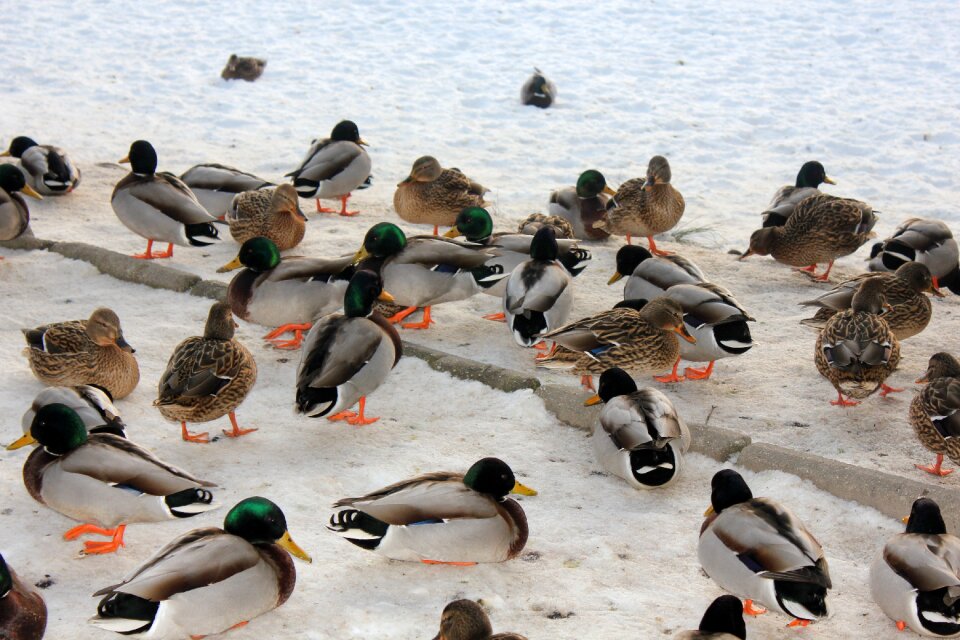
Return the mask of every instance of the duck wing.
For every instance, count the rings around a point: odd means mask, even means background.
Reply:
[[[160,380],[159,387],[159,397],[155,404],[159,405],[176,403],[180,398],[198,398],[218,395],[240,372],[249,354],[243,346],[232,340],[212,340],[197,336],[184,340],[175,350]]]
[[[894,572],[906,580],[915,589],[924,592],[947,588],[952,598],[960,598],[960,539],[950,534],[935,535],[902,533],[895,536],[883,548],[883,558]]]
[[[383,331],[376,323],[365,318],[348,318],[339,314],[333,314],[323,318],[311,329],[304,343],[297,378],[297,388],[334,388],[348,381],[361,370],[374,355],[385,336]]]

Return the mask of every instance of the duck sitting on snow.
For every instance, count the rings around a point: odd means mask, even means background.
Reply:
[[[194,165],[180,176],[181,180],[190,188],[204,208],[212,215],[219,218],[226,214],[235,196],[248,191],[254,191],[273,187],[274,184],[255,175],[230,166],[213,163]]]
[[[534,68],[534,74],[530,76],[524,84],[521,90],[521,98],[522,104],[527,105],[534,106],[545,109],[551,106],[555,100],[557,91],[554,83],[546,78],[539,69]]]
[[[338,213],[343,216],[356,216],[359,211],[348,211],[346,206],[353,190],[362,189],[369,177],[372,164],[370,157],[364,147],[368,145],[360,136],[357,125],[348,119],[338,123],[332,130],[329,138],[314,140],[299,167],[285,176],[290,178],[300,197],[307,198],[316,198],[317,212]],[[341,199],[341,211],[321,207],[319,199]]]
[[[624,299],[644,299],[649,300],[664,294],[669,287],[678,284],[695,284],[708,281],[703,271],[693,262],[682,256],[674,254],[663,256],[655,256],[644,247],[633,245],[625,245],[619,249],[616,255],[616,270],[609,280],[607,285],[611,285],[623,278],[627,278],[624,288]]]
[[[491,623],[487,614],[479,603],[466,599],[460,599],[448,603],[444,608],[441,616],[440,629],[434,640],[528,640],[523,636],[509,632],[493,634]]]
[[[697,630],[682,632],[678,635],[673,636],[674,640],[746,640],[746,629],[743,617],[743,606],[739,598],[729,595],[725,595],[717,598],[713,601],[704,614]]]
[[[548,202],[548,213],[565,219],[573,228],[576,239],[602,240],[611,235],[605,230],[594,225],[605,218],[609,197],[615,195],[615,191],[607,185],[605,178],[599,171],[590,169],[584,172],[579,176],[575,187],[562,188],[551,193]]]
[[[932,219],[910,218],[905,221],[897,228],[892,236],[873,245],[869,265],[869,271],[895,271],[906,262],[915,261],[925,265],[930,271],[936,287],[946,286],[955,294],[960,294],[960,249],[949,227],[941,221]]]
[[[225,80],[240,79],[249,82],[253,82],[261,76],[267,63],[266,60],[253,57],[241,57],[232,53],[226,65],[221,73],[221,78]]]
[[[282,251],[294,248],[301,242],[305,234],[307,218],[299,207],[297,191],[291,186],[284,184],[272,190],[257,190],[244,192],[235,196],[224,218],[229,226],[231,235],[237,243],[243,243],[252,238],[263,237],[270,239]]]
[[[16,239],[25,233],[29,229],[30,216],[28,207],[19,192],[37,199],[43,199],[40,195],[26,183],[22,172],[13,165],[4,163],[0,168],[0,241],[6,241]]]
[[[0,555],[0,638],[7,640],[42,640],[45,631],[47,619],[47,608],[42,596],[22,581],[19,577],[8,565],[2,555]]]
[[[30,407],[23,415],[21,421],[23,436],[6,447],[10,450],[14,450],[33,442],[30,431],[36,413],[45,406],[53,404],[65,405],[77,413],[89,434],[100,433],[110,433],[124,438],[126,426],[120,416],[118,409],[114,406],[110,397],[103,389],[90,385],[80,385],[75,387],[48,387],[37,394]]]
[[[819,186],[823,183],[835,185],[835,181],[828,177],[822,164],[817,161],[809,161],[803,164],[797,175],[795,185],[784,185],[776,192],[767,209],[762,214],[762,227],[783,226],[793,213],[796,207],[803,199],[815,195],[820,195]]]
[[[28,178],[29,184],[41,195],[62,195],[73,191],[79,184],[81,177],[80,173],[63,149],[50,145],[40,145],[29,137],[19,136],[12,140],[7,151],[0,153],[0,157],[11,156],[19,159],[21,168]]]

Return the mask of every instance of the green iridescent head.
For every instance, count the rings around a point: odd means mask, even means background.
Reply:
[[[488,211],[482,207],[472,206],[463,209],[457,217],[453,228],[446,235],[449,237],[456,237],[461,234],[468,240],[472,242],[479,242],[485,240],[490,237],[493,232],[493,224],[492,219]]]
[[[583,199],[594,198],[603,193],[613,194],[612,190],[607,186],[604,176],[599,171],[591,169],[583,172],[578,179],[576,186],[576,191],[578,196]]]
[[[368,231],[364,238],[362,251],[377,258],[385,258],[397,254],[406,247],[406,237],[404,233],[397,225],[387,222],[383,222],[374,225]]]
[[[56,403],[43,406],[37,411],[32,423],[30,432],[32,437],[50,453],[56,455],[64,455],[78,448],[87,442],[87,430],[82,420],[75,410],[65,404]]]
[[[308,562],[312,561],[310,557],[294,543],[288,531],[285,516],[280,507],[270,500],[259,496],[244,499],[232,508],[227,514],[224,521],[224,530],[228,533],[239,537],[253,544],[278,544],[295,556]]]

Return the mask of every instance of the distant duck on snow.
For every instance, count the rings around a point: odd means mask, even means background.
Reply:
[[[545,109],[551,106],[556,98],[557,90],[555,84],[545,77],[538,68],[534,68],[534,74],[529,77],[522,87],[521,95],[522,103],[529,106],[534,106]]]
[[[20,167],[27,179],[27,183],[42,195],[61,195],[71,192],[80,182],[80,173],[62,148],[50,145],[40,145],[29,137],[19,136],[12,140],[8,149],[0,154],[1,157],[11,156],[20,160]]]
[[[241,79],[249,82],[253,82],[261,76],[268,61],[262,59],[251,57],[240,57],[233,53],[221,73],[221,78],[225,80]]]

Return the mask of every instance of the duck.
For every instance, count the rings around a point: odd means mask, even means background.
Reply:
[[[692,261],[682,256],[675,254],[663,256],[655,256],[645,248],[637,245],[624,245],[616,252],[616,270],[607,283],[611,285],[626,277],[624,288],[624,299],[643,299],[650,300],[664,294],[672,286],[679,284],[700,284],[708,281],[701,268]]]
[[[0,153],[0,157],[13,157],[18,159],[22,170],[28,179],[30,186],[42,195],[63,195],[71,192],[79,185],[81,178],[80,172],[63,149],[50,145],[40,145],[30,137],[18,136],[13,139],[5,152]]]
[[[63,535],[67,541],[86,535],[108,536],[112,540],[105,542],[86,541],[82,554],[103,554],[115,552],[122,546],[125,527],[131,523],[146,523],[190,517],[217,507],[209,490],[214,484],[200,479],[159,459],[152,453],[129,440],[109,433],[89,434],[80,416],[66,404],[50,404],[38,410],[31,426],[30,437],[40,445],[31,452],[23,467],[23,479],[28,493],[38,502],[59,513],[84,524],[72,528]]]
[[[437,635],[433,640],[528,640],[523,636],[510,632],[493,634],[489,617],[480,604],[472,600],[466,599],[460,599],[448,603],[444,608],[441,616],[440,629]]]
[[[823,194],[809,197],[800,202],[784,225],[758,229],[751,235],[749,249],[738,259],[742,260],[752,255],[771,255],[776,261],[799,268],[818,281],[827,281],[834,262],[837,258],[851,254],[876,234],[871,233],[877,219],[872,207],[863,202]],[[817,263],[828,262],[827,269],[821,274],[816,274]]]
[[[95,385],[105,389],[113,399],[124,399],[136,388],[140,377],[139,366],[134,356],[135,350],[125,340],[117,314],[109,308],[102,307],[95,310],[87,320],[69,321],[45,325],[32,329],[22,329],[28,346],[24,350],[34,375],[43,383],[53,386]]]
[[[17,574],[10,568],[2,554],[0,554],[0,636],[6,640],[42,640],[45,631],[47,620],[47,607],[41,595],[21,580]]]
[[[315,319],[334,312],[342,306],[343,295],[353,271],[353,255],[330,259],[291,256],[281,257],[280,250],[271,239],[263,237],[256,237],[243,242],[237,257],[217,270],[221,273],[244,267],[229,283],[226,300],[235,316],[245,321],[276,328],[263,337],[279,349],[299,349],[302,343],[304,332],[308,331]],[[294,337],[288,340],[279,337],[293,331]]]
[[[960,464],[960,361],[947,352],[939,352],[930,357],[926,373],[915,382],[927,385],[912,399],[908,414],[910,423],[918,439],[924,447],[936,454],[936,464],[928,466],[915,465],[918,469],[937,476],[946,476],[954,470],[942,468],[944,453],[956,464]]]
[[[292,185],[283,184],[270,191],[249,191],[236,195],[225,217],[234,240],[240,243],[255,237],[267,237],[282,251],[294,248],[301,242],[305,234],[307,218],[298,205],[298,195]]]
[[[917,218],[909,218],[902,223],[890,237],[873,245],[868,267],[872,272],[895,271],[905,263],[915,261],[927,266],[931,273],[936,287],[945,286],[953,293],[960,295],[960,249],[949,227],[940,220]]]
[[[14,240],[24,234],[29,229],[30,215],[28,206],[20,194],[22,193],[38,200],[43,198],[33,188],[26,184],[24,177],[21,171],[11,164],[1,164],[0,169],[0,241]]]
[[[914,501],[904,532],[891,537],[871,565],[869,576],[871,595],[884,613],[895,622],[896,627],[900,632],[907,628],[922,636],[948,638],[960,636],[960,538],[948,533],[939,505],[931,498],[921,497]]]
[[[880,278],[884,281],[883,294],[891,308],[883,314],[883,318],[895,335],[901,341],[919,334],[926,328],[932,318],[932,305],[925,293],[930,293],[938,297],[944,296],[935,286],[929,268],[918,262],[908,262],[899,267],[895,273],[866,273],[844,281],[829,291],[812,300],[802,301],[801,305],[818,307],[814,317],[801,320],[801,324],[822,329],[826,322],[837,313],[850,308],[851,302],[859,285],[867,278]]]
[[[763,614],[765,610],[752,607],[755,602],[770,610],[795,618],[788,626],[805,626],[828,615],[827,596],[832,584],[826,559],[820,544],[803,523],[789,509],[769,498],[755,498],[741,475],[731,468],[717,471],[712,480],[711,506],[707,509],[700,533],[697,553],[702,568],[722,589],[745,599],[743,612],[749,615]]]
[[[209,442],[208,433],[190,434],[185,423],[208,422],[227,415],[232,425],[232,431],[223,430],[224,435],[235,438],[252,433],[258,429],[240,429],[234,412],[246,398],[257,380],[257,365],[252,355],[234,336],[235,325],[229,303],[217,302],[210,307],[203,335],[188,338],[176,346],[158,383],[158,397],[153,403],[165,419],[181,422],[181,433],[183,441],[203,443]]]
[[[521,92],[521,101],[523,105],[534,106],[545,109],[551,106],[556,99],[557,91],[555,84],[544,76],[540,70],[535,67],[534,72],[526,81],[522,87]]]
[[[739,598],[729,595],[724,595],[715,599],[706,610],[697,630],[684,631],[677,635],[673,636],[674,640],[746,640],[746,629],[743,617],[743,606]]]
[[[806,198],[811,196],[820,195],[819,186],[824,183],[832,185],[837,185],[835,181],[827,175],[824,166],[818,161],[808,161],[801,166],[794,185],[786,185],[778,189],[767,208],[762,215],[762,227],[783,226],[793,213],[797,205]]]
[[[36,413],[45,406],[53,404],[61,404],[73,409],[83,422],[88,434],[107,433],[126,438],[126,426],[108,393],[101,388],[91,385],[79,385],[74,387],[47,387],[37,394],[30,407],[24,414],[21,421],[23,436],[6,447],[10,450],[15,450],[33,442],[30,432]]]
[[[174,244],[182,246],[207,246],[219,240],[219,233],[215,225],[219,221],[202,206],[196,196],[182,180],[169,173],[156,171],[158,160],[156,150],[147,140],[137,140],[131,144],[128,155],[119,162],[131,164],[131,170],[115,187],[111,197],[111,205],[118,218],[128,229],[148,240],[146,252],[132,256],[139,259],[158,259],[172,257]],[[168,250],[161,252],[152,252],[153,242],[168,242]]]
[[[470,565],[505,561],[516,557],[525,546],[528,536],[527,520],[521,505],[507,496],[512,493],[529,496],[537,495],[535,491],[518,482],[510,466],[498,458],[488,457],[475,462],[464,474],[453,472],[433,472],[396,483],[362,497],[342,499],[336,502],[327,528],[357,546],[391,559],[432,564]]]
[[[688,333],[683,321],[683,308],[675,301],[664,296],[650,301],[626,301],[618,304],[614,309],[601,312],[566,325],[543,335],[543,340],[551,340],[568,351],[552,351],[536,361],[536,367],[569,370],[581,376],[581,384],[587,389],[593,391],[592,376],[615,366],[623,369],[647,372],[662,370],[676,364],[680,352],[677,335],[692,343],[695,339]],[[577,353],[576,359],[570,358],[570,350]],[[664,380],[670,381],[670,376],[663,376]]]
[[[549,226],[553,228],[558,239],[575,239],[575,233],[573,227],[565,218],[554,215],[549,215],[537,212],[529,215],[520,222],[518,226],[518,233],[533,236],[542,226]]]
[[[592,429],[591,440],[594,453],[601,467],[624,480],[635,489],[654,489],[672,485],[681,474],[683,454],[688,450],[691,440],[689,429],[669,398],[658,390],[651,388],[638,389],[636,382],[621,368],[613,367],[603,372],[599,378],[598,393],[585,401],[585,407],[603,403],[598,424]]]
[[[225,80],[240,79],[249,82],[253,82],[261,76],[267,63],[266,60],[253,57],[241,57],[232,53],[226,65],[221,73],[221,78]]]
[[[516,343],[522,347],[532,347],[538,343],[544,334],[563,325],[568,319],[573,305],[574,297],[571,275],[558,260],[559,250],[554,231],[549,227],[544,227],[534,236],[530,245],[530,259],[517,266],[508,278],[503,299],[503,309],[508,327]]]
[[[299,167],[284,176],[291,178],[294,186],[301,198],[316,198],[317,213],[338,213],[342,216],[356,216],[360,211],[347,211],[347,202],[353,191],[363,188],[369,177],[372,164],[370,157],[364,147],[368,145],[360,136],[357,124],[349,120],[343,120],[333,127],[329,138],[314,140]],[[340,199],[342,210],[327,209],[320,205],[320,199]]]
[[[438,235],[439,226],[453,226],[459,213],[466,207],[482,207],[485,203],[483,195],[489,190],[468,178],[458,168],[444,169],[436,158],[429,156],[422,156],[415,161],[408,177],[398,184],[393,198],[394,208],[400,218],[411,224],[434,224],[434,235]]]
[[[593,168],[585,171],[579,176],[575,187],[567,187],[551,192],[548,202],[548,214],[562,218],[573,227],[575,238],[593,240],[605,240],[610,234],[604,229],[594,225],[606,216],[609,197],[617,193],[608,186],[603,174]]]
[[[829,380],[839,394],[837,400],[830,402],[835,406],[856,406],[860,400],[880,391],[881,398],[903,390],[887,386],[885,381],[896,368],[900,360],[900,343],[880,313],[887,304],[883,292],[885,281],[880,278],[874,277],[863,280],[853,297],[851,308],[835,315],[827,321],[817,338],[814,356],[816,366],[821,375]]]
[[[194,529],[174,539],[119,583],[99,590],[92,595],[102,597],[97,607],[97,613],[89,622],[95,626],[126,635],[153,638],[196,638],[219,633],[245,625],[248,621],[279,607],[287,601],[295,589],[297,573],[291,556],[308,563],[312,562],[310,556],[294,542],[288,530],[285,515],[277,504],[265,497],[253,496],[240,501],[227,514],[222,528],[210,527]]]
[[[670,253],[658,249],[654,240],[655,235],[666,232],[674,228],[684,213],[685,202],[681,194],[671,183],[671,169],[668,161],[665,157],[657,155],[649,160],[645,179],[636,178],[626,181],[618,189],[607,205],[606,217],[593,223],[594,228],[599,228],[611,234],[626,236],[627,243],[631,244],[631,237],[635,235],[647,237],[650,252],[656,255],[666,255]]]
[[[416,323],[403,323],[403,327],[409,329],[427,329],[432,324],[431,307],[436,304],[466,299],[508,276],[501,265],[487,265],[488,260],[500,254],[496,248],[434,236],[415,236],[408,239],[402,230],[393,223],[383,222],[372,226],[366,234],[362,245],[355,255],[354,262],[362,267],[377,271],[382,277],[384,287],[405,309],[387,320],[392,323],[400,322],[419,308],[424,307],[423,321]]]
[[[228,212],[235,197],[244,192],[271,189],[275,184],[260,177],[233,167],[216,163],[206,163],[193,166],[179,177],[192,191],[200,203],[212,216],[220,218]]]
[[[297,373],[295,412],[313,418],[327,416],[331,421],[344,420],[353,425],[368,425],[380,419],[365,416],[365,397],[380,387],[402,356],[403,350],[400,338],[394,327],[372,308],[376,300],[391,302],[393,297],[384,290],[380,276],[372,271],[360,269],[351,277],[343,299],[344,313],[324,316],[313,325],[304,342]],[[348,410],[359,402],[359,411],[355,413]]]

